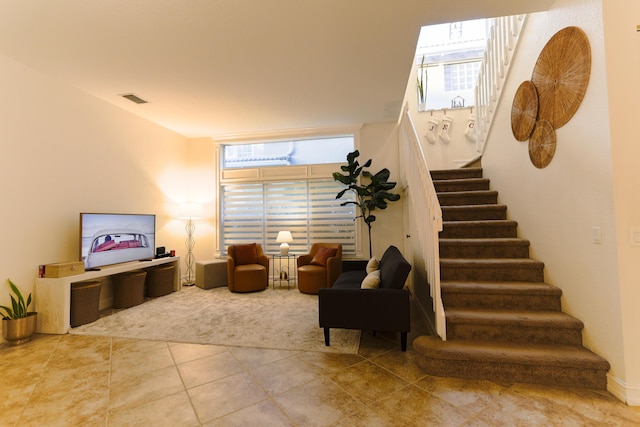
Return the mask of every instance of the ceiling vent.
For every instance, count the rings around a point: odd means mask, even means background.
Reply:
[[[137,104],[143,104],[147,103],[147,101],[133,94],[121,94],[120,96],[133,102]]]

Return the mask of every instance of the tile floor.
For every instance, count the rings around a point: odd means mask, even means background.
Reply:
[[[359,355],[347,355],[159,342],[154,341],[68,335],[36,335],[32,342],[14,348],[0,342],[0,426],[539,426],[625,426],[640,425],[640,409],[626,406],[605,392],[441,378],[424,375],[416,365],[414,352],[410,349],[405,353],[388,337],[363,333]]]

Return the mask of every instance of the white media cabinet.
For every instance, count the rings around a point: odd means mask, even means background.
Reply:
[[[37,332],[51,334],[65,334],[69,332],[70,326],[71,298],[71,283],[93,280],[109,281],[110,276],[130,271],[142,270],[164,264],[171,264],[175,265],[174,280],[174,291],[181,290],[180,273],[180,257],[166,257],[157,259],[130,262],[102,267],[96,271],[87,271],[81,274],[57,278],[37,278],[35,292],[35,309],[38,313],[37,326]]]

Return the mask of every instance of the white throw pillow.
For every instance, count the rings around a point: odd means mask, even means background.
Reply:
[[[377,270],[368,274],[362,282],[361,287],[363,289],[375,289],[379,287],[380,283],[380,272],[381,271]]]
[[[369,260],[367,264],[366,269],[367,274],[369,274],[379,269],[379,260],[374,256]]]

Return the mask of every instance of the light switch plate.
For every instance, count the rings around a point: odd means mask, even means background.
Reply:
[[[600,227],[593,227],[592,230],[592,239],[593,243],[597,244],[601,244],[602,242],[602,235]]]
[[[640,246],[640,227],[632,227],[629,229],[629,233],[630,245],[633,246]]]

